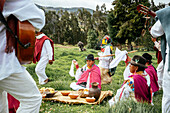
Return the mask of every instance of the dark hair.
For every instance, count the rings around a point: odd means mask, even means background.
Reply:
[[[137,72],[142,71],[146,70],[145,69],[145,67],[138,66],[138,68]]]

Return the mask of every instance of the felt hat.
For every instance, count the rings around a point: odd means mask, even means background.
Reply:
[[[85,60],[90,60],[94,61],[94,57],[93,54],[89,54],[86,58]]]
[[[144,53],[142,56],[146,59],[146,62],[152,63],[152,62],[151,59],[152,61],[152,56],[149,54],[148,53]]]
[[[146,62],[145,58],[141,56],[137,55],[135,55],[132,59],[130,63],[133,65],[142,67],[147,68],[147,66],[145,66]]]

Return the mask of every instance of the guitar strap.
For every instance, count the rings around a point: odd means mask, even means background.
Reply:
[[[12,52],[15,47],[16,49],[16,38],[15,40],[13,33],[12,35],[11,31],[15,34],[16,34],[17,26],[17,18],[15,16],[11,15],[7,18],[7,21],[5,20],[3,14],[2,15],[3,8],[5,1],[6,0],[1,0],[0,3],[0,18],[1,16],[0,20],[5,26],[7,30],[6,31],[7,42],[6,45],[5,52],[8,53]]]
[[[13,34],[8,30],[6,30],[7,44],[6,45],[5,52],[8,53],[12,52],[14,48],[18,48],[15,46],[17,46],[16,39],[15,39]],[[16,36],[17,30],[17,18],[15,16],[11,15],[7,18],[7,22],[9,27]]]

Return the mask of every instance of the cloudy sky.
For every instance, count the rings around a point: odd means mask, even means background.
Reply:
[[[90,8],[94,10],[95,10],[96,6],[97,5],[101,6],[102,5],[105,3],[106,5],[107,10],[108,10],[113,7],[111,4],[113,0],[33,0],[34,2],[40,5],[47,6],[62,7],[66,8],[75,7],[81,7]],[[157,5],[159,2],[164,3],[169,3],[170,1],[168,0],[154,0],[155,4]]]

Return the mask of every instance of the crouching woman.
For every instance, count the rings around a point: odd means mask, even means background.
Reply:
[[[117,90],[117,92],[115,96],[110,100],[109,101],[109,105],[112,106],[119,101],[125,100],[129,98],[139,102],[144,102],[151,103],[151,92],[150,83],[150,79],[148,75],[144,73],[145,68],[146,68],[145,64],[146,62],[145,58],[141,56],[135,55],[132,59],[130,63],[130,72],[133,74],[129,76],[127,80],[125,80],[121,88]]]

